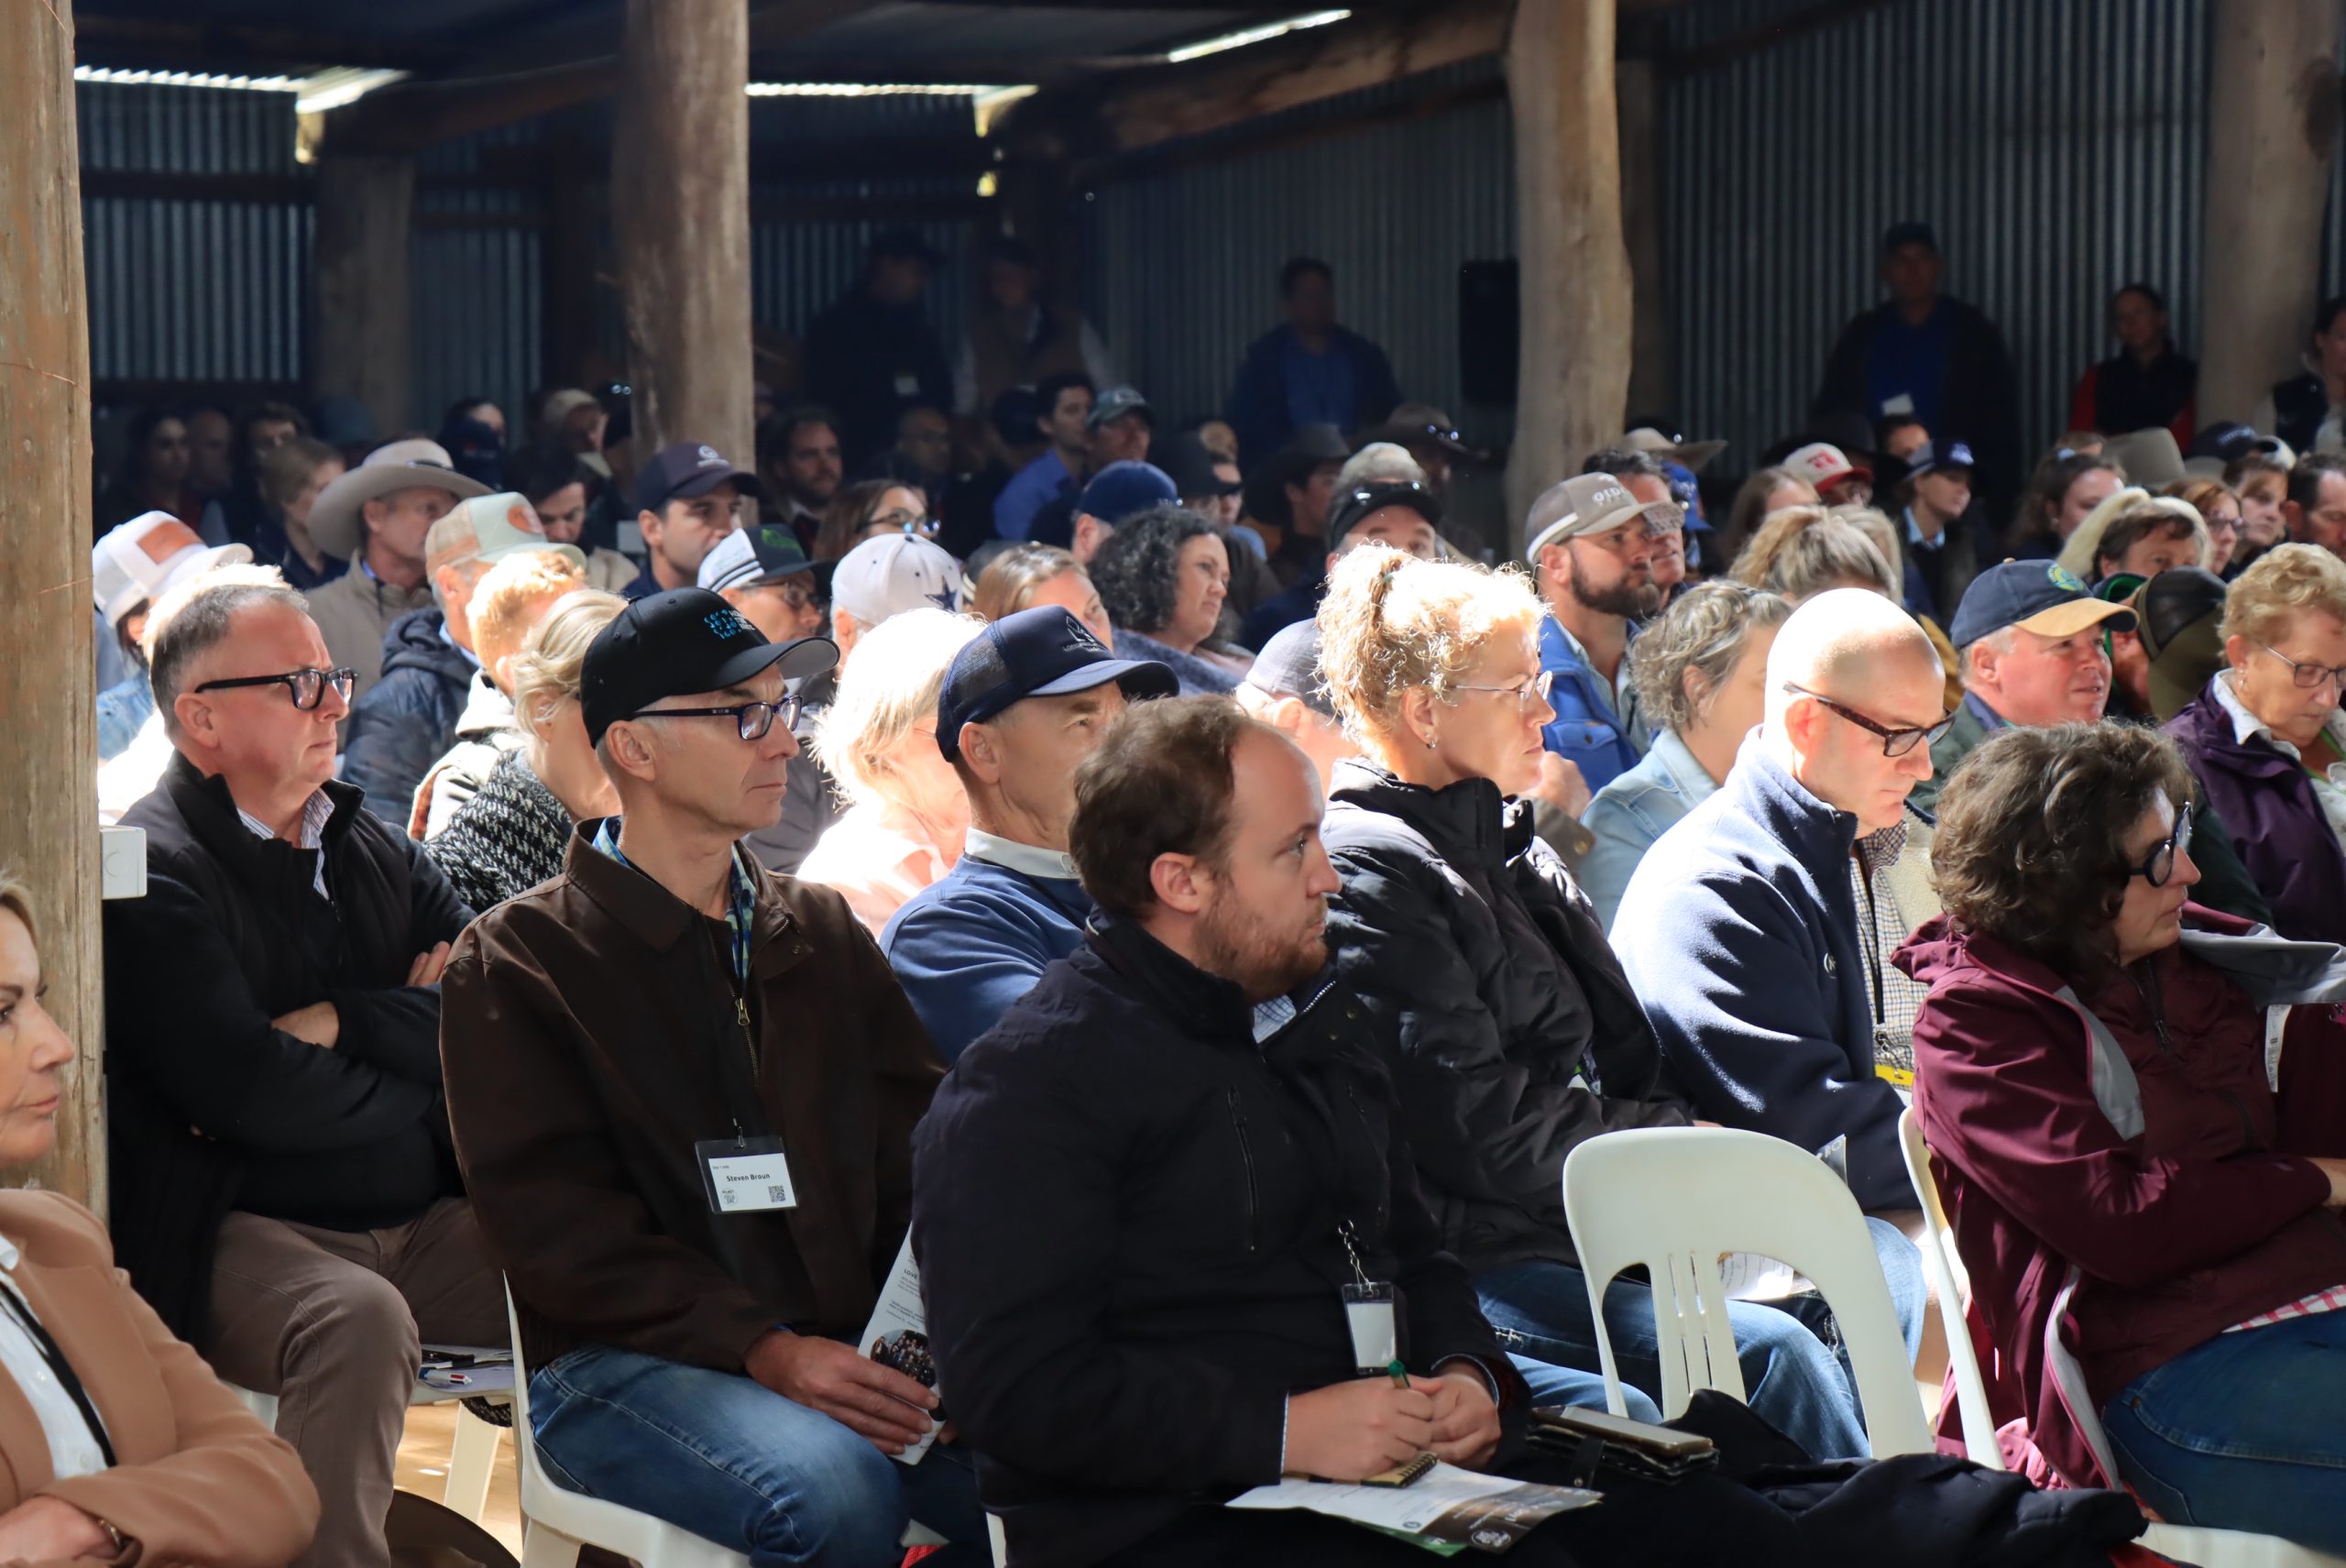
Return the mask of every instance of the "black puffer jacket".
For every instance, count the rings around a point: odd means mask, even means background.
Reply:
[[[1340,975],[1362,994],[1392,1064],[1406,1130],[1449,1249],[1474,1272],[1525,1259],[1573,1260],[1560,1189],[1564,1157],[1584,1139],[1622,1127],[1689,1124],[1694,1115],[1669,1078],[1651,1032],[1590,905],[1552,850],[1534,836],[1529,806],[1505,800],[1489,781],[1467,781],[1438,792],[1403,784],[1384,770],[1350,761],[1337,766],[1322,837],[1343,885],[1330,904],[1329,937]]]
[[[412,610],[393,622],[385,638],[382,676],[354,705],[346,729],[341,777],[366,792],[366,807],[403,832],[409,820],[416,790],[433,763],[451,748],[477,666],[443,635],[444,615],[435,608]]]

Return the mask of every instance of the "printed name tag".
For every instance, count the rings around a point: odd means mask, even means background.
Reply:
[[[781,1141],[769,1135],[703,1141],[694,1146],[703,1172],[706,1189],[713,1211],[720,1214],[751,1212],[796,1207],[795,1190]]]
[[[894,390],[899,397],[907,398],[917,396],[921,389],[918,375],[909,372],[898,372],[893,378]]]
[[[1396,1310],[1398,1297],[1395,1287],[1388,1282],[1376,1281],[1344,1285],[1341,1292],[1358,1370],[1365,1373],[1383,1373],[1397,1355]]]

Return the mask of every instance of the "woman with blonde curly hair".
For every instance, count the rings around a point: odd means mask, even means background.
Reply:
[[[2264,894],[2281,936],[2302,939],[2346,943],[2346,717],[2340,714],[2341,688],[2346,686],[2346,565],[2320,547],[2289,543],[2264,554],[2230,587],[2221,626],[2227,664],[2169,725],[2233,840],[2241,861]]]
[[[1486,1316],[1543,1367],[1526,1368],[1543,1395],[1597,1367],[1594,1318],[1561,1204],[1563,1158],[1583,1140],[1622,1127],[1687,1125],[1695,1119],[1664,1070],[1653,1035],[1592,909],[1560,858],[1534,834],[1527,796],[1540,778],[1550,679],[1538,656],[1542,605],[1520,572],[1416,559],[1370,543],[1339,560],[1319,614],[1323,682],[1365,758],[1336,764],[1321,838],[1343,885],[1329,905],[1328,937],[1342,978],[1357,991],[1396,1082],[1407,1130],[1449,1248],[1472,1273]],[[1731,1306],[1752,1407],[1817,1457],[1865,1452],[1850,1387],[1830,1351],[1794,1316],[1765,1305]],[[1661,1388],[1650,1294],[1643,1286],[1616,1284],[1606,1297],[1606,1330],[1637,1414]]]

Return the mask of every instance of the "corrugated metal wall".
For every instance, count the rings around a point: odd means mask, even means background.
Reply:
[[[1457,272],[1465,260],[1511,257],[1515,245],[1511,128],[1503,96],[1431,113],[1254,152],[1236,137],[1201,138],[1185,152],[1232,142],[1230,156],[1117,178],[1096,192],[1091,205],[1089,305],[1096,323],[1132,378],[1173,422],[1220,411],[1246,345],[1277,322],[1277,272],[1290,256],[1316,254],[1335,269],[1341,320],[1385,346],[1405,394],[1441,405],[1476,440],[1506,440],[1511,412],[1466,407],[1459,389]],[[1250,125],[1246,136],[1297,130],[1400,101],[1401,92],[1378,88]],[[1409,88],[1468,89],[1496,77],[1496,60],[1451,67]]]
[[[312,225],[307,201],[171,199],[86,195],[82,213],[93,376],[102,379],[208,379],[298,381],[302,378]],[[87,171],[281,175],[294,173],[295,115],[291,93],[83,83],[76,91],[81,161]]]
[[[434,184],[434,180],[475,180],[492,170],[496,148],[533,147],[540,138],[541,125],[533,120],[428,149],[417,159],[416,221],[411,237],[411,417],[418,428],[437,432],[446,408],[458,398],[488,397],[506,411],[510,427],[519,429],[527,396],[542,376],[542,212],[537,195],[520,186]]]
[[[1733,442],[1727,467],[1747,468],[1769,443],[1801,427],[1829,345],[1848,318],[1878,299],[1874,248],[1886,224],[1913,217],[1935,224],[1947,258],[1946,291],[1980,306],[2001,325],[2019,368],[2024,446],[2042,448],[2066,426],[2067,390],[2085,365],[2109,353],[2105,303],[2114,287],[2139,277],[2164,290],[2187,353],[2198,333],[2209,23],[2205,0],[1902,0],[1666,83],[1659,122],[1678,416],[1689,431]],[[1785,13],[1784,0],[1711,0],[1670,20],[1672,42],[1683,49],[1716,43]]]

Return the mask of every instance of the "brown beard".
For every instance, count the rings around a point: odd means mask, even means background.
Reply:
[[[1570,566],[1570,588],[1574,598],[1594,611],[1639,620],[1657,615],[1662,607],[1663,589],[1650,579],[1641,587],[1626,580],[1608,588],[1599,589],[1584,576],[1578,558],[1567,552]]]
[[[1219,889],[1200,917],[1195,938],[1200,969],[1238,985],[1252,1003],[1285,994],[1317,975],[1327,963],[1328,950],[1324,938],[1276,931],[1249,913],[1235,907],[1230,893]]]

